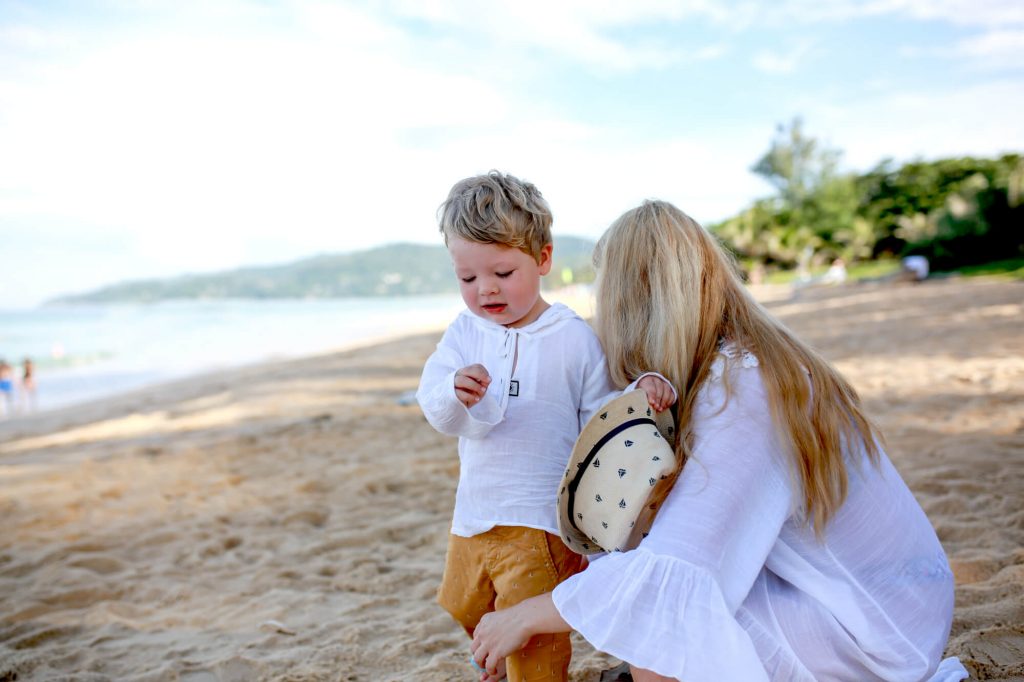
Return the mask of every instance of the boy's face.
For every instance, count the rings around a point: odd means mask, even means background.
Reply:
[[[540,263],[528,254],[515,248],[497,244],[482,244],[455,237],[450,239],[448,246],[463,299],[470,311],[483,318],[508,327],[522,327],[536,320],[548,306],[540,296],[540,278],[550,272],[552,245],[546,245],[540,255]]]

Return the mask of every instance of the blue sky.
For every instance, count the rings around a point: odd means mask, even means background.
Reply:
[[[781,0],[774,2],[528,0],[506,3],[454,0],[385,0],[338,2],[299,0],[94,0],[59,2],[0,0],[0,307],[21,307],[116,281],[284,262],[319,253],[355,250],[393,241],[440,243],[434,212],[457,178],[497,168],[536,182],[553,207],[556,233],[597,237],[616,216],[647,196],[671,200],[705,224],[730,216],[771,189],[748,170],[769,145],[776,126],[800,115],[808,133],[843,151],[846,168],[864,171],[886,157],[901,160],[1024,150],[1024,5],[1015,0]]]

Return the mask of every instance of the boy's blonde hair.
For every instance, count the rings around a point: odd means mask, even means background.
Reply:
[[[485,244],[498,244],[516,248],[530,255],[539,262],[543,248],[552,242],[551,231],[552,216],[549,206],[535,185],[492,169],[488,174],[471,177],[460,181],[453,186],[446,200],[439,209],[439,226],[447,244],[452,237]]]
[[[782,442],[790,446],[794,470],[803,490],[803,509],[819,536],[847,495],[847,477],[842,445],[863,443],[871,461],[878,463],[877,430],[863,413],[856,391],[829,363],[791,333],[752,298],[741,281],[733,258],[694,220],[668,202],[648,201],[622,215],[604,234],[594,252],[598,271],[595,328],[605,350],[612,379],[621,388],[645,371],[659,371],[679,389],[677,451],[684,462],[692,444],[692,418],[697,396],[724,339],[757,356],[773,419]]]

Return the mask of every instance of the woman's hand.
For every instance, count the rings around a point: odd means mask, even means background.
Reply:
[[[496,675],[501,660],[524,647],[533,635],[547,633],[568,632],[571,628],[563,619],[555,607],[550,593],[545,593],[525,600],[509,608],[485,614],[474,630],[471,651],[476,662],[491,675]]]
[[[649,404],[656,412],[660,412],[668,408],[675,400],[675,396],[671,386],[668,382],[655,375],[645,375],[637,383],[637,387],[645,392],[647,396]]]
[[[522,603],[509,608],[485,614],[475,629],[470,648],[474,659],[478,665],[491,675],[496,676],[499,663],[509,655],[521,649],[528,641],[532,635],[526,626],[525,618],[519,613],[522,609]]]

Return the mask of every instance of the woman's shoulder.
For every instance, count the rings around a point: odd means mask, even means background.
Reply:
[[[760,364],[759,360],[753,353],[734,342],[723,338],[719,342],[715,357],[710,366],[708,380],[713,381],[721,381],[726,374],[737,370],[757,368]]]
[[[760,413],[764,411],[767,405],[767,394],[760,371],[760,360],[754,353],[733,342],[727,340],[720,342],[698,395],[696,418],[716,415],[725,411],[737,415],[751,412]]]

